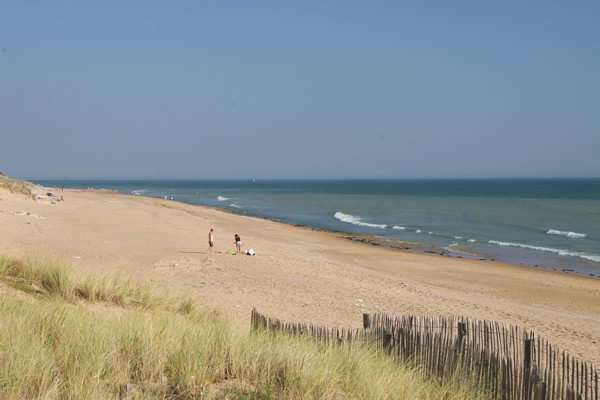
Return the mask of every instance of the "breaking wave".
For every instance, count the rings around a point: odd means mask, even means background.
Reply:
[[[519,243],[502,242],[500,241],[491,240],[487,243],[503,246],[510,247],[514,247],[533,250],[552,253],[557,254],[563,256],[568,256],[577,257],[588,260],[596,262],[600,262],[600,255],[590,254],[582,252],[577,252],[566,250],[558,249],[547,247],[537,246]]]
[[[376,228],[384,229],[388,226],[384,224],[375,224],[363,222],[362,218],[342,213],[338,211],[334,214],[334,218],[346,223],[350,223],[351,224],[360,226]]]
[[[232,199],[230,198],[225,197],[221,196],[218,196],[217,199],[219,201],[227,201]]]
[[[567,237],[572,238],[585,238],[586,234],[574,232],[566,231],[562,231],[551,229],[546,232],[547,235],[555,235]]]

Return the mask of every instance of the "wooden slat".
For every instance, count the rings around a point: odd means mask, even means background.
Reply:
[[[376,340],[379,347],[395,357],[411,362],[433,376],[444,378],[452,375],[458,367],[465,372],[472,372],[486,389],[497,398],[508,399],[534,398],[555,399],[566,399],[575,398],[599,400],[599,387],[597,367],[582,361],[558,349],[534,332],[526,331],[516,326],[502,324],[498,322],[451,316],[428,317],[408,315],[396,316],[385,314],[363,314],[363,329],[333,328],[301,323],[290,323],[264,316],[253,308],[251,315],[251,329],[256,330],[266,330],[272,334],[287,333],[293,336],[310,335],[325,346],[335,346],[358,340]],[[526,339],[530,350],[528,354],[524,354]]]

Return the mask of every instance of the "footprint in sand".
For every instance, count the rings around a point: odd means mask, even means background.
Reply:
[[[210,257],[206,257],[201,260],[201,265],[205,265],[209,266],[213,264],[214,262],[212,258]]]

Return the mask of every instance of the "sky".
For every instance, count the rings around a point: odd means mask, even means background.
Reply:
[[[0,5],[0,171],[17,178],[303,179],[308,178],[493,178],[530,177],[600,177],[600,1],[216,1],[47,1],[1,0]]]

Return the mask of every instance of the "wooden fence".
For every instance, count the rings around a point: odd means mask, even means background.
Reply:
[[[253,329],[264,329],[274,332],[284,332],[294,335],[310,335],[319,341],[334,344],[349,340],[372,340],[378,343],[379,347],[392,355],[422,368],[432,375],[443,378],[458,372],[473,374],[480,384],[485,387],[494,398],[502,399],[551,400],[599,400],[600,390],[598,371],[597,367],[582,361],[560,350],[534,332],[496,322],[453,316],[444,317],[392,316],[385,314],[363,314],[363,329],[326,327],[309,324],[287,323],[274,318],[265,317],[253,309],[251,320]]]

